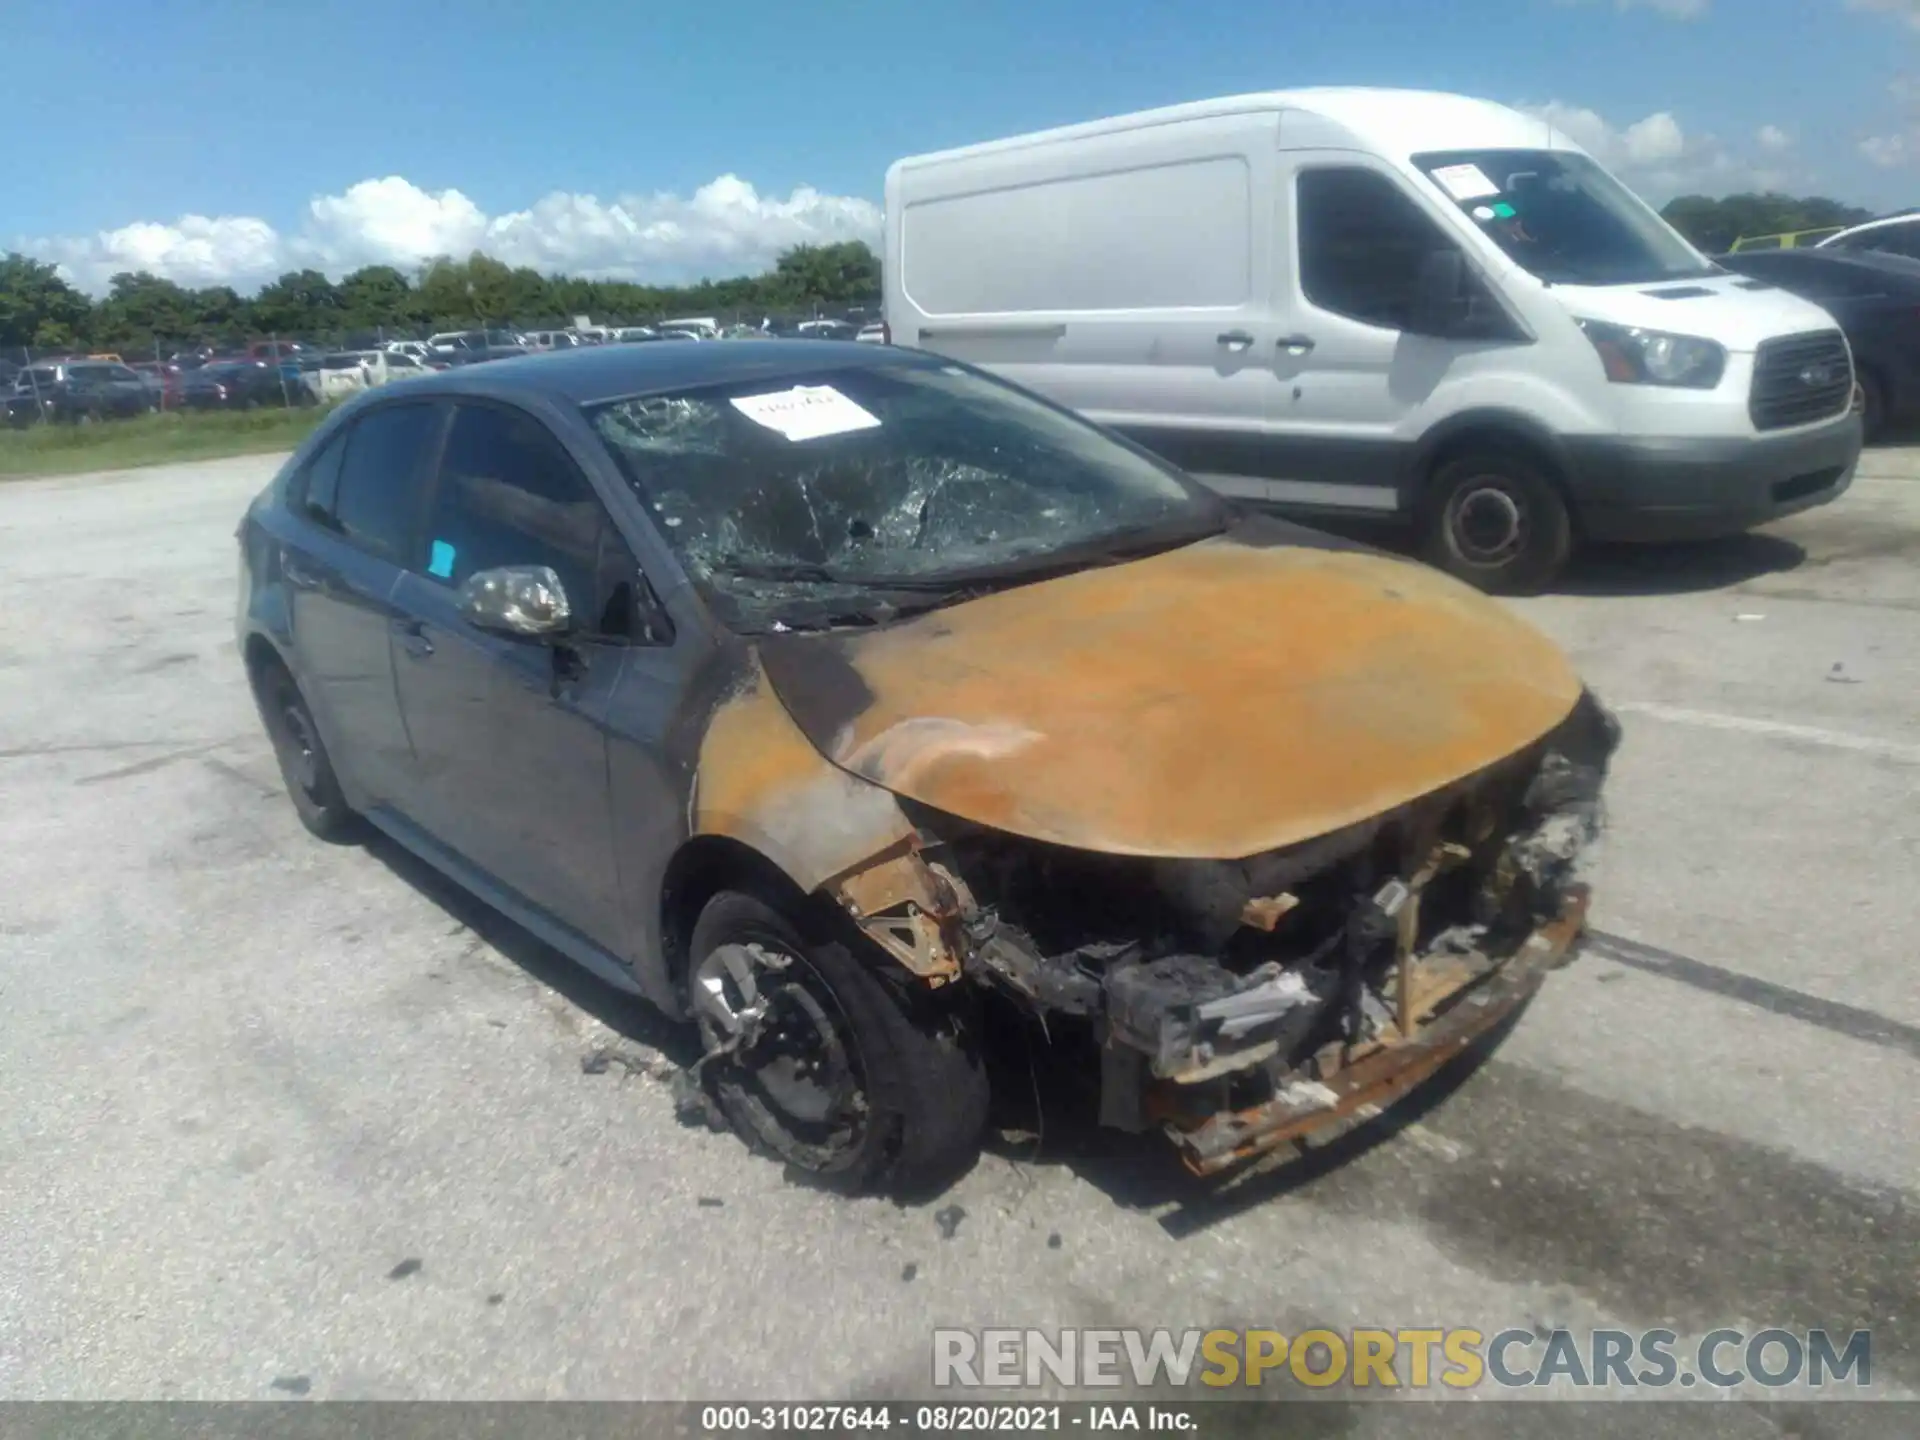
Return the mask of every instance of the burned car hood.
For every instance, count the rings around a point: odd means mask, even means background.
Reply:
[[[777,695],[805,736],[834,764],[901,796],[976,823],[1041,841],[1114,854],[1225,859],[1249,856],[1315,837],[1410,801],[1511,755],[1549,732],[1578,702],[1582,684],[1557,646],[1497,602],[1436,571],[1360,549],[1275,541],[1302,531],[1258,522],[1174,551],[1004,590],[878,629],[767,637],[760,658]]]

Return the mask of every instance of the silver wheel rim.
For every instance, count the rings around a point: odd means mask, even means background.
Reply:
[[[1450,535],[1457,550],[1469,562],[1482,565],[1496,565],[1509,561],[1524,548],[1526,537],[1526,515],[1521,503],[1505,486],[1495,483],[1477,483],[1462,487],[1449,502],[1447,520]]]
[[[743,1120],[759,1140],[782,1157],[810,1169],[831,1170],[857,1150],[865,1131],[867,1112],[864,1083],[836,1002],[811,966],[778,945],[760,941],[719,946],[699,963],[692,978],[691,1001],[708,1057],[726,1067]]]

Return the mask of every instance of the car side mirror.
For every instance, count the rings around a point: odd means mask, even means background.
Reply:
[[[1447,336],[1456,333],[1466,318],[1470,307],[1464,259],[1457,250],[1449,248],[1429,253],[1421,262],[1416,284],[1411,329],[1418,333],[1436,336]]]
[[[476,572],[463,583],[456,598],[461,615],[479,630],[525,639],[555,639],[573,631],[575,619],[570,600],[557,573],[548,566],[506,566]]]

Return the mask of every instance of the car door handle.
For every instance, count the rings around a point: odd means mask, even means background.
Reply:
[[[432,655],[435,647],[425,631],[423,622],[415,620],[393,622],[393,631],[403,650],[410,656],[417,659],[423,659]]]
[[[1240,351],[1251,347],[1254,342],[1254,336],[1245,330],[1233,330],[1219,334],[1216,338],[1218,344],[1231,350]]]
[[[1313,337],[1301,334],[1280,337],[1276,342],[1277,347],[1295,353],[1304,354],[1313,351],[1316,342]]]

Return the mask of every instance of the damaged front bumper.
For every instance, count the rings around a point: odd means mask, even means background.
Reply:
[[[1568,958],[1584,927],[1589,891],[1582,885],[1567,891],[1560,914],[1534,931],[1513,955],[1497,961],[1479,952],[1423,957],[1401,972],[1414,991],[1404,1004],[1418,1019],[1409,1030],[1396,1029],[1358,1046],[1330,1045],[1278,1087],[1273,1099],[1247,1109],[1195,1113],[1191,1088],[1169,1079],[1149,1083],[1146,1110],[1176,1145],[1187,1168],[1199,1175],[1213,1175],[1345,1120],[1369,1117],[1427,1078],[1493,1028],[1538,989],[1547,971]]]
[[[1192,1171],[1209,1176],[1392,1102],[1498,1024],[1577,943],[1589,905],[1585,869],[1604,824],[1601,790],[1620,729],[1591,694],[1536,744],[1395,809],[1293,846],[1235,861],[1112,856],[1023,841],[937,815],[922,817],[915,835],[826,887],[871,939],[931,988],[966,980],[1014,1000],[1054,1042],[1091,1046],[1101,1126],[1133,1133],[1164,1132]]]

